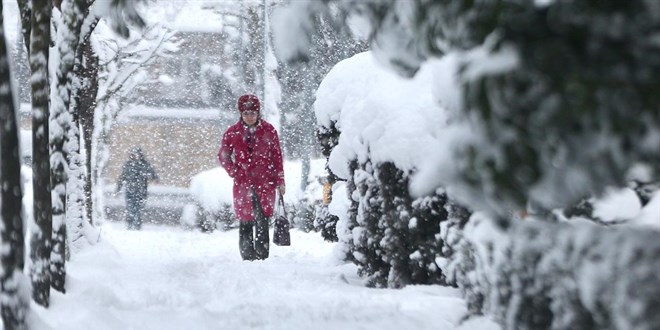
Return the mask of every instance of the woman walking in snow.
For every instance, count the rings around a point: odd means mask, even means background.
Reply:
[[[273,126],[260,117],[260,103],[257,97],[253,95],[243,95],[238,100],[238,108],[240,115],[240,120],[235,124],[229,127],[223,135],[218,157],[222,166],[234,180],[233,191],[234,210],[240,223],[239,230],[239,250],[243,260],[266,259],[269,253],[269,218],[273,216],[276,188],[282,196],[285,192],[282,154],[278,134]]]

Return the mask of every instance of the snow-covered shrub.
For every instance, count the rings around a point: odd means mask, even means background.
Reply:
[[[434,75],[430,70],[410,81],[404,81],[377,65],[371,53],[363,53],[341,62],[331,70],[319,87],[315,109],[319,126],[318,135],[324,155],[328,156],[328,171],[340,179],[347,180],[347,192],[351,201],[346,223],[337,223],[339,242],[347,259],[357,264],[360,275],[365,277],[368,285],[398,287],[412,283],[438,283],[443,281],[440,269],[435,262],[440,253],[439,230],[439,222],[446,219],[440,197],[433,195],[429,201],[416,201],[410,196],[408,182],[410,175],[425,158],[429,149],[437,145],[439,137],[430,131],[446,125],[444,111],[435,104],[430,94],[419,93],[429,87]]]
[[[329,210],[327,205],[320,204],[316,206],[315,213],[314,226],[316,231],[320,231],[322,236],[326,241],[331,242],[337,242],[338,240],[336,229],[339,218],[335,215],[331,214]]]
[[[196,227],[198,223],[201,213],[199,207],[193,203],[189,203],[183,206],[180,223],[184,228],[188,229],[192,229]]]
[[[446,277],[437,261],[444,256],[442,248],[443,242],[440,233],[440,226],[448,219],[446,194],[439,189],[434,195],[422,197],[413,200],[411,206],[412,217],[408,225],[408,234],[410,238],[412,252],[410,258],[411,283],[442,284],[446,284]]]
[[[305,232],[309,232],[314,230],[314,223],[316,206],[316,202],[309,201],[304,198],[295,203],[287,205],[287,209],[292,226],[301,230]]]
[[[389,266],[383,259],[383,251],[381,247],[381,240],[383,237],[385,228],[379,227],[379,221],[382,216],[382,198],[379,185],[374,173],[374,169],[370,161],[358,166],[353,175],[353,179],[355,183],[355,191],[348,191],[357,202],[357,212],[355,220],[357,225],[352,229],[353,237],[353,246],[350,250],[354,257],[354,261],[358,266],[358,274],[366,278],[366,282],[368,286],[379,287],[386,287],[389,270]]]
[[[218,167],[207,171],[200,172],[191,179],[190,192],[196,212],[188,214],[184,212],[182,219],[182,223],[189,224],[192,222],[194,227],[198,228],[203,231],[212,231],[216,229],[226,230],[238,225],[233,210],[233,197],[232,192],[233,182],[224,169]]]
[[[586,196],[599,196],[610,186],[625,186],[629,170],[640,163],[650,165],[657,178],[660,143],[658,81],[660,62],[649,60],[659,51],[655,41],[660,8],[655,2],[513,1],[464,1],[325,1],[367,21],[366,25],[377,58],[415,81],[425,74],[423,64],[433,57],[454,58],[454,64],[439,72],[430,93],[420,84],[413,93],[404,93],[405,86],[393,91],[388,80],[366,63],[338,64],[320,86],[315,107],[319,124],[327,128],[332,121],[343,132],[329,159],[332,170],[343,178],[352,179],[351,162],[379,164],[390,160],[405,169],[404,153],[419,170],[413,186],[416,193],[429,193],[443,185],[451,195],[474,209],[490,211],[508,231],[489,227],[489,221],[473,221],[467,226],[464,244],[458,240],[454,255],[463,262],[451,263],[457,285],[468,285],[478,310],[495,316],[506,328],[616,328],[620,329],[659,328],[657,317],[647,311],[657,306],[658,268],[657,234],[585,223],[517,223],[510,210],[522,210],[532,200],[540,214],[579,203]],[[417,117],[431,121],[435,116],[419,115],[432,106],[415,108],[426,95],[432,95],[437,104],[450,105],[457,110],[451,126],[417,124]],[[350,229],[354,236],[346,242],[359,246],[365,232],[360,223],[338,224],[338,230]],[[387,139],[392,132],[414,121],[416,132],[397,132],[396,139]],[[645,292],[628,287],[631,278],[644,279]],[[305,57],[301,42],[290,46],[292,57]],[[597,216],[588,204],[574,210],[589,218]],[[420,162],[410,150],[426,152],[428,163]],[[421,142],[428,126],[435,140]],[[637,251],[629,245],[650,244],[647,250]],[[403,105],[392,99],[396,97],[409,103]],[[622,257],[625,253],[637,254],[636,258]],[[364,196],[351,196],[357,204]],[[307,5],[309,14],[319,10]],[[658,222],[657,209],[651,221]]]
[[[443,236],[454,248],[454,254],[449,254],[444,267],[449,281],[454,281],[462,290],[468,302],[468,311],[473,314],[487,313],[507,329],[657,329],[660,325],[660,317],[654,312],[660,304],[660,284],[660,232],[630,227],[609,227],[587,222],[553,222],[527,220],[515,223],[504,233],[483,216],[476,214],[469,220],[463,233],[457,232],[454,218],[450,214],[450,220],[443,228]]]
[[[409,175],[397,168],[390,162],[385,162],[374,167],[368,159],[366,163],[356,164],[348,183],[348,192],[354,205],[354,212],[349,208],[347,224],[341,224],[340,228],[350,229],[349,237],[340,236],[340,244],[344,244],[344,250],[349,254],[348,259],[357,265],[359,274],[365,278],[368,286],[381,287],[400,287],[410,284],[444,283],[444,277],[436,261],[441,256],[441,241],[439,236],[440,222],[446,219],[446,213],[444,209],[446,198],[443,193],[432,196],[411,200],[407,184]]]

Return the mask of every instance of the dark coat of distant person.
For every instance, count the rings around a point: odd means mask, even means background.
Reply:
[[[128,161],[123,166],[122,171],[117,184],[117,192],[124,186],[126,190],[127,199],[145,200],[147,196],[147,191],[148,181],[159,179],[153,167],[146,159],[141,149],[140,148],[136,148],[131,151]]]

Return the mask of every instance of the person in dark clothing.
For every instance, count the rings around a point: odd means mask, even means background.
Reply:
[[[129,158],[123,166],[121,174],[118,179],[116,192],[118,193],[124,185],[125,187],[126,211],[126,219],[128,229],[140,230],[142,222],[141,214],[144,208],[147,196],[147,187],[149,181],[158,180],[158,177],[152,165],[147,161],[141,148],[135,146],[129,153]]]
[[[269,252],[269,218],[273,216],[276,190],[283,196],[285,192],[285,186],[282,154],[278,134],[273,125],[260,118],[260,103],[257,97],[253,95],[243,95],[238,99],[239,121],[227,129],[223,135],[218,157],[221,165],[234,180],[233,191],[234,210],[240,223],[239,232],[239,251],[243,260],[262,260],[268,258]]]

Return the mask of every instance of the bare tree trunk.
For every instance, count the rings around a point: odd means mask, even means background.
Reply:
[[[11,85],[12,84],[6,42],[3,25],[3,5],[0,0],[0,85],[5,87],[0,89],[0,210],[0,239],[3,243],[4,248],[0,250],[0,282],[3,297],[0,301],[0,308],[4,326],[8,329],[27,329],[25,320],[29,307],[29,297],[20,290],[23,276],[22,272],[24,264],[24,244],[22,210],[22,197],[19,147],[17,121]]]
[[[32,295],[35,302],[45,307],[49,306],[50,282],[50,262],[52,227],[52,213],[49,153],[49,128],[48,124],[49,112],[49,97],[48,66],[50,34],[50,23],[51,11],[50,0],[32,0],[32,9],[30,45],[30,60],[32,95],[32,123],[33,159],[34,222],[36,226],[32,230],[30,257],[32,261],[31,274],[33,291]]]

